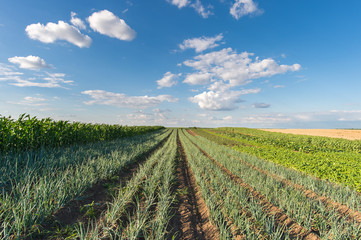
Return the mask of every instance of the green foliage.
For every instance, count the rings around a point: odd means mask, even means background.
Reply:
[[[96,214],[94,207],[95,205],[99,205],[99,203],[94,203],[94,200],[91,204],[87,204],[81,207],[80,210],[80,211],[85,214],[84,215],[90,218],[95,218]]]
[[[223,214],[249,239],[288,239],[289,226],[278,225],[273,211],[269,212],[270,208],[265,207],[263,198],[281,210],[285,214],[299,224],[305,232],[314,232],[322,239],[361,239],[361,226],[359,222],[351,220],[342,210],[310,196],[305,192],[314,191],[318,196],[327,197],[352,209],[361,212],[361,197],[356,191],[338,184],[328,182],[279,165],[247,154],[235,151],[231,148],[215,144],[214,141],[220,137],[205,131],[197,131],[198,135],[213,136],[212,141],[200,136],[193,136],[188,133],[182,138],[189,161],[203,192],[210,190],[210,195],[218,204],[216,210]],[[215,162],[219,163],[240,179],[243,184],[232,180]],[[256,147],[241,142],[238,147],[261,149],[260,145]],[[303,186],[304,191],[284,182],[284,180]],[[208,158],[197,149],[198,147],[213,159]],[[192,164],[193,160],[196,164]]]
[[[169,224],[173,213],[172,209],[176,196],[173,186],[176,177],[175,172],[177,152],[177,130],[168,130],[173,132],[163,146],[155,151],[152,155],[148,157],[147,161],[141,165],[137,171],[124,187],[119,187],[117,194],[114,195],[114,200],[108,209],[103,215],[103,226],[99,227],[95,225],[81,232],[81,226],[78,227],[79,239],[89,239],[88,237],[84,238],[80,236],[94,236],[94,239],[100,239],[99,235],[106,239],[166,239],[169,229]]]
[[[116,180],[114,176],[152,150],[164,139],[170,134],[166,129],[134,137],[110,141],[104,141],[80,145],[76,144],[71,146],[53,149],[43,149],[36,151],[12,154],[0,155],[0,239],[22,239],[37,232],[37,227],[47,221],[50,215],[73,199],[80,197],[89,187],[103,179],[109,179]],[[94,205],[83,208],[85,214],[92,219]]]
[[[295,151],[300,151],[309,153],[322,152],[350,152],[361,153],[361,140],[350,140],[338,138],[334,138],[315,136],[300,135],[280,133],[264,131],[255,129],[245,128],[218,128],[211,131],[227,136],[242,139],[242,141],[246,141],[255,142],[262,145],[269,145],[271,146],[289,149]]]
[[[124,137],[134,136],[161,129],[161,126],[125,126],[117,125],[97,124],[63,121],[55,121],[50,118],[40,119],[23,114],[16,121],[10,117],[0,116],[0,152],[21,151],[25,151],[38,149],[42,147],[54,147],[67,146],[73,144],[80,144],[92,142],[112,140]]]
[[[226,141],[232,141],[235,145],[233,148],[241,152],[247,153],[287,167],[296,169],[302,172],[316,176],[322,179],[326,179],[334,182],[341,183],[361,191],[361,168],[360,141],[355,141],[322,137],[316,137],[295,135],[269,132],[253,129],[239,128],[220,128],[212,130],[194,130],[197,134],[216,141],[222,144]]]

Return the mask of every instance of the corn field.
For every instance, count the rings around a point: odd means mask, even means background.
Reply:
[[[22,114],[17,120],[0,115],[0,152],[4,153],[12,151],[25,151],[38,149],[42,147],[54,147],[67,146],[73,144],[80,144],[92,142],[112,140],[123,137],[128,137],[145,133],[161,129],[163,127],[157,126],[129,126],[98,124],[92,124],[76,122],[62,121],[55,121],[50,118],[40,119],[24,114]]]

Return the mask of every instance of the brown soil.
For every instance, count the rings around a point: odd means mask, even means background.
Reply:
[[[259,129],[262,130],[272,132],[289,133],[291,134],[304,135],[321,136],[335,138],[341,138],[351,140],[361,140],[361,130],[352,130],[332,129]]]
[[[258,199],[259,203],[262,205],[265,212],[268,216],[274,216],[275,222],[280,226],[285,226],[287,231],[289,235],[292,239],[299,239],[314,240],[321,239],[316,234],[308,231],[292,219],[285,214],[281,209],[269,202],[265,196],[253,189],[250,185],[246,183],[239,177],[233,174],[230,170],[226,168],[220,163],[216,160],[194,143],[193,143],[201,152],[211,160],[227,174],[231,179],[250,191],[250,194],[256,199]]]
[[[186,131],[193,136],[198,136],[196,133],[189,129],[186,130]]]
[[[111,191],[116,189],[110,189],[107,187],[115,184],[118,186],[122,186],[132,177],[134,173],[138,171],[140,165],[146,161],[148,157],[152,155],[156,150],[162,147],[170,136],[170,134],[166,137],[148,152],[135,159],[134,162],[120,170],[112,177],[108,179],[100,181],[89,188],[79,197],[70,201],[68,204],[56,211],[48,221],[42,227],[43,232],[47,232],[46,238],[43,236],[36,239],[48,239],[53,234],[53,230],[56,230],[59,226],[64,227],[73,225],[78,222],[88,223],[89,220],[98,221],[100,220],[101,213],[107,209],[108,204],[112,199]],[[83,206],[93,204],[94,215],[91,219],[86,213],[87,209]]]
[[[187,157],[185,153],[181,142],[178,135],[177,140],[179,154],[177,170],[179,201],[176,214],[171,221],[171,224],[176,235],[175,239],[213,239],[219,239],[219,233],[216,227],[212,225],[209,219],[209,212],[202,197],[202,195],[197,185],[192,171],[187,162]]]
[[[261,173],[265,175],[273,178],[277,181],[281,182],[287,186],[290,186],[294,188],[303,192],[306,197],[314,200],[322,202],[327,208],[331,210],[334,209],[340,214],[340,217],[344,217],[347,216],[348,221],[355,221],[359,223],[361,223],[361,213],[357,211],[355,211],[344,205],[340,203],[336,202],[329,198],[325,196],[321,196],[314,192],[314,191],[307,189],[301,185],[297,184],[294,183],[289,180],[282,178],[275,174],[273,174],[265,170],[260,169],[253,165],[247,162],[233,156],[229,155],[229,157],[231,157],[242,162],[244,164]]]

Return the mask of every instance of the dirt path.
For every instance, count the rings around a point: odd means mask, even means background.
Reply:
[[[321,136],[335,138],[341,138],[351,140],[361,140],[361,130],[353,130],[333,129],[260,129],[260,130],[272,132],[288,133],[293,134],[302,135]]]
[[[186,155],[178,135],[177,140],[179,154],[177,170],[178,184],[178,188],[179,202],[176,213],[172,220],[171,224],[174,228],[174,232],[177,232],[175,239],[200,239],[198,240],[206,239],[208,240],[219,239],[219,234],[217,228],[210,223],[209,217],[209,213],[196,182],[192,171],[188,165]]]
[[[307,231],[307,230],[285,214],[282,209],[279,208],[268,201],[266,197],[262,194],[253,189],[253,187],[246,183],[239,177],[231,172],[230,170],[225,167],[197,145],[192,142],[199,150],[220,168],[221,168],[224,173],[228,175],[231,179],[250,191],[250,194],[256,199],[258,199],[260,205],[262,205],[265,212],[268,216],[274,216],[275,222],[280,226],[285,226],[287,231],[289,235],[292,239],[299,239],[299,238],[307,240],[316,240],[321,239],[317,235],[311,232]]]

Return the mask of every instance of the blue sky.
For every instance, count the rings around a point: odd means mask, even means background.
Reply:
[[[17,117],[23,112],[35,116],[74,121],[135,125],[194,126],[214,127],[227,126],[294,128],[361,128],[361,69],[360,65],[361,49],[361,1],[331,1],[247,0],[165,0],[143,1],[139,0],[77,1],[19,1],[2,0],[0,4],[0,115]]]

